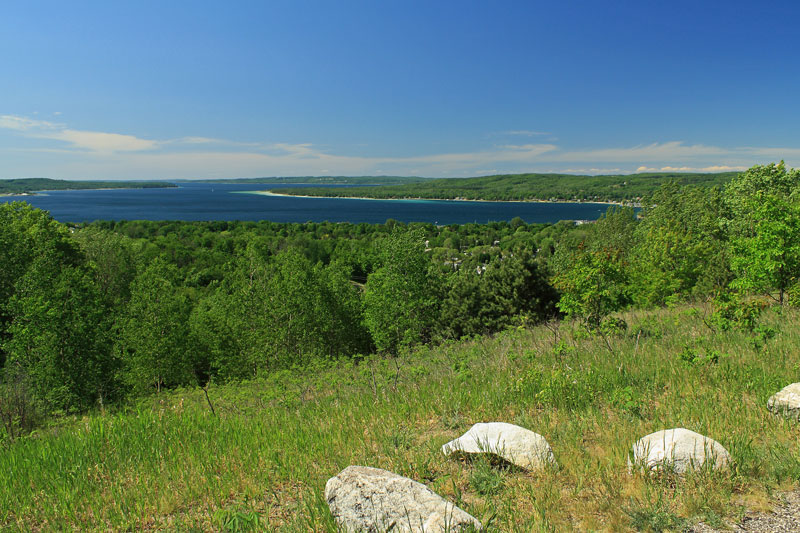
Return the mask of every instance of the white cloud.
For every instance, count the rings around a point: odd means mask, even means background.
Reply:
[[[507,131],[500,132],[501,135],[516,136],[540,136],[551,135],[547,132],[543,132],[528,130],[511,130]]]
[[[31,119],[24,117],[9,115],[0,115],[0,128],[2,128],[25,132],[26,131],[41,129],[54,129],[60,126],[53,123],[45,121]]]
[[[745,169],[754,164],[785,159],[789,165],[800,161],[800,148],[746,147],[729,148],[672,141],[624,147],[593,147],[581,149],[566,149],[552,143],[504,144],[470,152],[452,152],[398,157],[356,156],[332,152],[310,143],[281,143],[245,142],[199,136],[154,140],[118,133],[78,130],[59,123],[12,115],[0,115],[0,128],[14,135],[41,141],[41,146],[14,147],[6,143],[0,149],[7,155],[0,159],[0,177],[33,175],[74,178],[87,177],[114,179],[228,177],[280,175],[347,174],[400,174],[434,176],[464,176],[519,172],[555,172],[597,174],[656,171],[713,172]]]
[[[66,142],[79,149],[83,149],[95,152],[107,153],[150,150],[157,148],[158,144],[156,141],[141,139],[134,136],[121,134],[100,132],[85,131],[67,129],[51,134],[40,134],[39,137],[58,140]]]
[[[107,153],[152,150],[158,146],[158,142],[139,138],[130,135],[70,129],[62,124],[10,115],[1,115],[0,120],[0,127],[21,132],[28,137],[61,141],[69,144],[75,149],[101,153]]]
[[[663,166],[659,168],[656,167],[640,166],[636,169],[636,172],[719,172],[742,171],[747,169],[747,166],[712,165],[710,166],[698,167],[682,166],[678,167],[672,166]]]

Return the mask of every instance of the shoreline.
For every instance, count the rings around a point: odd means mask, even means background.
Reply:
[[[268,190],[262,191],[235,191],[242,193],[269,196],[303,198],[330,199],[344,199],[363,200],[386,201],[428,201],[471,202],[504,203],[564,203],[614,205],[636,207],[640,207],[639,202],[606,201],[556,200],[543,200],[539,199],[521,200],[491,200],[458,198],[454,199],[440,198],[421,198],[417,197],[399,198],[376,198],[349,196],[324,196],[302,195],[286,194],[278,193]]]
[[[173,187],[110,187],[88,188],[76,188],[54,189],[46,189],[16,193],[0,193],[0,197],[25,196],[36,196],[40,193],[45,193],[68,191],[103,191],[126,190],[164,189],[180,188],[177,184]]]

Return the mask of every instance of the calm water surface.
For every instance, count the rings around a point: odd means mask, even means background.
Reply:
[[[139,189],[55,191],[24,197],[1,197],[2,201],[23,200],[38,208],[48,210],[56,220],[63,222],[79,222],[99,220],[180,220],[195,221],[218,220],[267,220],[277,222],[322,222],[383,223],[389,218],[405,222],[428,222],[442,224],[485,223],[491,221],[509,220],[518,216],[528,223],[556,222],[560,220],[594,220],[607,210],[608,205],[592,203],[549,203],[481,202],[419,200],[370,200],[268,196],[242,193],[248,191],[295,186],[287,185],[182,183],[178,188],[162,189]]]

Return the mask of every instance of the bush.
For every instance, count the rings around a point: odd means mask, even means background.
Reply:
[[[27,377],[23,370],[15,364],[2,370],[0,374],[0,419],[5,439],[13,440],[32,431],[38,425],[40,417],[38,407],[31,392]],[[0,436],[1,441],[4,436]]]

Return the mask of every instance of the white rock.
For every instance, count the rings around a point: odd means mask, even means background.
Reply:
[[[792,383],[784,388],[780,391],[769,398],[767,405],[768,409],[772,412],[794,418],[800,418],[800,383]]]
[[[651,470],[670,469],[679,474],[683,474],[690,470],[702,468],[709,461],[709,466],[714,470],[727,468],[731,461],[728,451],[718,442],[695,432],[682,428],[674,428],[653,433],[642,438],[633,447],[633,460],[629,459],[628,464],[630,472],[635,467]]]
[[[445,455],[464,453],[469,454],[489,453],[500,457],[508,462],[527,470],[535,470],[551,465],[555,465],[555,459],[551,448],[544,437],[527,429],[511,424],[499,422],[492,423],[478,423],[472,426],[469,431],[460,437],[444,445],[441,449]]]
[[[387,531],[409,533],[439,533],[464,531],[471,527],[481,530],[481,522],[433,492],[424,485],[386,470],[361,466],[349,466],[326,483],[325,496],[332,514],[340,528],[349,532],[383,533]]]

